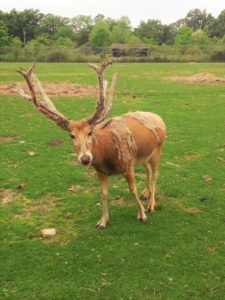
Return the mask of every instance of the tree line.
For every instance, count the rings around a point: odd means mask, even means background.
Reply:
[[[225,9],[215,18],[205,10],[201,10],[197,8],[189,11],[185,17],[169,25],[164,25],[160,20],[150,19],[146,21],[141,21],[137,27],[132,28],[130,18],[124,16],[117,20],[106,17],[100,14],[93,18],[90,16],[81,15],[71,18],[67,18],[50,14],[44,14],[35,9],[26,9],[20,12],[14,9],[7,13],[0,10],[0,47],[65,47],[76,48],[88,43],[93,49],[106,47],[114,43],[125,43],[130,45],[144,43],[151,46],[158,45],[187,45],[191,44],[204,45],[214,45],[216,44],[225,45]]]

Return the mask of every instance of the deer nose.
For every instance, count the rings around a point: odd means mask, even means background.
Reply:
[[[85,154],[82,156],[81,156],[80,160],[83,165],[88,165],[90,163],[91,159],[91,157],[89,155]]]

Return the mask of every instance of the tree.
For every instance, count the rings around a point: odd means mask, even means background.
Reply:
[[[104,19],[108,24],[110,32],[111,30],[112,32],[113,27],[117,24],[117,21],[114,19],[110,18],[106,18]]]
[[[53,39],[54,41],[62,39],[66,39],[67,41],[70,40],[72,44],[76,45],[75,44],[75,36],[73,31],[71,25],[60,25],[57,29],[56,33],[53,35]]]
[[[177,33],[177,29],[171,24],[169,25],[164,25],[163,30],[163,43],[169,44],[170,45],[174,44],[176,35]]]
[[[90,43],[93,48],[103,48],[111,44],[111,33],[109,30],[107,22],[106,22],[103,20],[99,20],[95,25],[90,35]]]
[[[225,45],[225,35],[224,35],[221,40],[221,44],[224,45]]]
[[[78,15],[80,16],[73,17],[71,20],[71,26],[74,33],[74,37],[78,46],[79,46],[88,42],[90,33],[93,28],[94,24],[94,22],[91,16]]]
[[[26,48],[35,48],[39,49],[37,48],[51,47],[53,43],[53,42],[49,37],[47,34],[40,34],[37,38],[30,41],[26,44]]]
[[[190,27],[194,31],[201,29],[202,30],[205,28],[206,24],[213,20],[213,19],[212,15],[207,13],[206,10],[194,9],[192,10],[190,10],[186,16],[185,21],[186,19],[186,26]]]
[[[56,16],[52,14],[48,14],[44,16],[41,21],[38,32],[38,35],[42,35],[44,34],[48,36],[48,38],[54,40],[52,39],[57,38],[57,35],[58,33],[60,37],[60,30],[64,31],[64,34],[66,31],[68,35],[68,33],[66,27],[67,27],[70,21],[68,18],[64,18],[59,16]],[[69,31],[69,36],[71,33],[69,29]]]
[[[70,48],[74,47],[74,44],[72,40],[66,37],[60,37],[54,41],[54,46],[59,47]]]
[[[25,46],[26,42],[32,39],[36,36],[43,14],[40,13],[39,10],[30,9],[26,9],[22,12],[18,12],[14,9],[13,8],[5,17],[5,24],[7,25],[9,34],[10,35],[14,37],[19,37]]]
[[[141,21],[139,26],[134,30],[134,34],[137,36],[144,42],[152,44],[156,44],[160,45],[163,43],[164,31],[164,27],[161,22],[162,21],[157,20],[153,20],[149,19],[147,22]]]
[[[21,48],[23,44],[18,37],[13,37],[10,42],[10,47],[15,48]]]
[[[225,10],[223,10],[217,18],[211,21],[208,25],[206,29],[206,33],[207,32],[209,37],[217,37],[222,38],[225,34]]]
[[[128,43],[132,36],[131,27],[131,23],[129,19],[130,18],[123,16],[125,17],[121,17],[117,23],[114,26],[112,30],[112,42],[117,43]]]
[[[95,16],[94,21],[94,23],[98,22],[98,21],[106,19],[104,18],[106,17],[102,14],[97,14],[99,15]]]
[[[197,45],[201,47],[202,46],[208,45],[210,43],[210,39],[209,38],[205,32],[202,30],[200,29],[192,33],[192,37],[191,42],[192,44]]]
[[[7,17],[8,13],[6,13],[0,10],[0,22],[6,26],[7,28]],[[7,29],[8,31],[8,28]]]
[[[7,28],[5,24],[1,21],[0,22],[0,47],[5,47],[9,45],[10,41],[10,37],[9,37]]]
[[[192,30],[191,28],[186,26],[182,26],[178,31],[175,39],[175,44],[178,45],[189,45],[191,43],[192,35]]]

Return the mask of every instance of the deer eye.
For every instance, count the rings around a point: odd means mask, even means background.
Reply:
[[[76,139],[75,135],[71,134],[70,133],[71,138],[75,140],[76,140]]]
[[[92,131],[89,131],[87,135],[87,137],[91,137],[92,133]]]

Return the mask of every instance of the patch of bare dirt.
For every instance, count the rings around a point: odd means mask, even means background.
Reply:
[[[207,248],[208,253],[214,253],[216,249],[216,247],[212,245],[209,245]]]
[[[16,139],[16,136],[0,136],[0,141],[11,141]]]
[[[16,193],[10,189],[0,189],[0,205],[5,205],[14,201],[20,198],[21,197],[20,194]]]
[[[183,209],[186,213],[191,214],[197,214],[202,212],[199,208],[195,207],[186,207],[184,203],[182,202],[184,201],[178,200],[177,199],[176,204]]]
[[[212,181],[212,177],[208,175],[204,175],[202,178],[203,181],[207,183],[211,183]]]
[[[20,219],[29,218],[35,215],[42,215],[50,213],[56,206],[57,201],[61,199],[59,198],[58,198],[49,193],[48,193],[38,200],[36,200],[26,199],[26,205],[23,209],[22,213],[20,214],[15,214],[13,217],[13,219]]]
[[[186,152],[184,155],[184,159],[187,160],[192,160],[200,158],[202,155],[201,153],[195,152]]]
[[[189,208],[185,208],[185,212],[189,213],[190,214],[196,214],[202,212],[201,210],[195,207],[187,207]]]
[[[122,198],[112,200],[110,203],[112,206],[118,206],[126,204],[125,203],[125,201],[123,197],[120,197]]]
[[[223,157],[217,157],[217,159],[218,161],[225,162],[225,158]]]
[[[42,83],[42,85],[44,89],[49,96],[86,96],[93,95],[97,94],[97,88],[96,86],[88,85],[83,85],[74,83],[66,82],[60,82],[56,81],[56,82],[47,83],[47,82]],[[17,93],[12,89],[15,88],[16,83],[14,82],[3,82],[5,83],[0,83],[0,94],[5,95],[17,95]],[[25,83],[20,83],[23,90],[24,89],[28,94],[27,88]]]
[[[202,72],[204,73],[200,73],[189,76],[177,76],[169,78],[168,79],[169,81],[186,83],[195,84],[201,83],[208,84],[221,84],[225,83],[225,78],[223,77],[217,77],[216,75],[206,72]]]
[[[75,159],[74,160],[70,160],[67,162],[71,165],[76,165],[74,166],[79,165],[80,165],[79,161]]]
[[[75,184],[71,185],[68,189],[68,191],[73,192],[75,192],[81,189],[81,186],[77,184]]]

